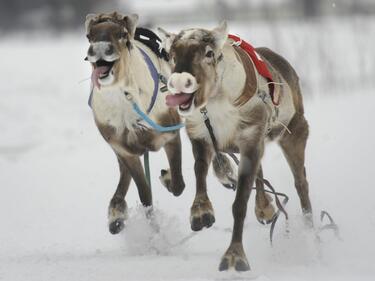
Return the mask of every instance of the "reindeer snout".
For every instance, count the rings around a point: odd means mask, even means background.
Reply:
[[[105,55],[109,56],[113,55],[114,51],[114,48],[112,44],[109,44],[106,49],[105,51]]]
[[[91,44],[89,48],[87,53],[88,57],[88,61],[95,62],[101,59],[108,61],[113,61],[119,58],[119,55],[117,54],[113,45],[111,42],[102,41],[96,42],[95,42]]]
[[[95,56],[95,54],[94,50],[93,45],[90,45],[89,49],[88,50],[88,55],[91,56]]]
[[[173,73],[170,77],[168,81],[168,87],[169,91],[173,94],[182,93],[191,93],[195,92],[198,88],[199,87],[197,82],[194,76],[189,73],[185,72],[181,72],[183,73]]]

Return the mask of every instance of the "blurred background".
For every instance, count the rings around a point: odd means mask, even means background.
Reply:
[[[74,33],[83,37],[83,24],[86,13],[107,12],[117,10],[126,13],[137,12],[140,16],[140,25],[153,28],[158,25],[177,31],[181,28],[193,26],[212,27],[223,19],[229,21],[230,31],[243,37],[256,46],[267,46],[287,57],[299,71],[306,94],[310,97],[330,93],[344,93],[353,91],[359,87],[371,90],[375,84],[375,61],[373,54],[375,43],[370,39],[375,37],[375,1],[371,0],[217,0],[191,0],[187,1],[173,0],[109,0],[105,1],[95,0],[0,0],[0,41],[12,34],[20,34],[29,40],[48,35],[56,37]]]
[[[371,15],[375,14],[375,2],[371,0],[256,0],[189,0],[185,1],[173,0],[108,0],[104,1],[98,0],[82,0],[78,1],[72,0],[0,0],[0,23],[2,31],[46,29],[68,30],[82,26],[82,20],[87,13],[117,10],[128,12],[137,12],[142,14],[141,20],[150,24],[191,22],[216,21],[223,19],[248,22],[259,21],[315,19],[319,17]]]
[[[223,19],[227,19],[230,33],[236,34],[256,46],[266,46],[285,57],[296,70],[300,78],[310,130],[306,159],[307,174],[318,228],[320,210],[327,210],[336,220],[342,232],[343,241],[338,241],[329,235],[319,247],[304,230],[299,203],[290,171],[277,144],[269,144],[263,161],[265,176],[279,190],[288,194],[290,198],[287,208],[290,215],[290,237],[284,235],[282,223],[277,227],[274,246],[270,247],[268,239],[268,226],[260,226],[254,216],[254,196],[250,199],[245,231],[246,241],[245,246],[253,271],[234,280],[375,280],[374,255],[375,214],[373,181],[375,152],[373,142],[375,135],[373,109],[375,102],[375,0],[104,0],[0,0],[0,280],[22,281],[59,280],[138,280],[232,280],[233,276],[224,277],[217,272],[217,265],[229,239],[229,234],[211,229],[204,231],[185,244],[180,251],[169,247],[179,239],[190,234],[189,211],[194,195],[195,178],[190,143],[183,129],[181,133],[183,145],[183,172],[187,186],[182,197],[173,198],[159,182],[160,168],[166,168],[167,162],[163,152],[150,154],[155,209],[159,211],[163,231],[155,235],[147,220],[137,220],[142,212],[135,186],[131,185],[127,197],[132,219],[123,235],[111,236],[107,229],[107,206],[118,182],[118,167],[115,155],[99,134],[87,103],[90,90],[91,65],[84,60],[88,47],[84,24],[86,13],[119,11],[125,14],[136,12],[140,17],[140,25],[155,29],[158,25],[169,31],[177,32],[183,28],[196,27],[213,28]],[[208,181],[210,197],[215,208],[218,227],[227,228],[232,226],[231,206],[235,193],[221,187],[210,171]],[[154,251],[159,248],[168,253],[164,256]]]

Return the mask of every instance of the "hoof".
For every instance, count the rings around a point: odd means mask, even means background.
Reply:
[[[190,218],[191,225],[191,229],[194,231],[199,231],[203,229],[205,227],[209,228],[210,227],[214,224],[215,220],[214,212],[211,204],[209,200],[207,199],[208,200],[198,202],[194,202],[194,203],[191,209],[191,220]]]
[[[184,190],[185,186],[185,184],[182,178],[182,177],[176,182],[177,183],[173,182],[171,174],[170,169],[167,170],[163,169],[161,171],[161,176],[160,174],[159,179],[163,186],[165,186],[169,192],[171,192],[174,196],[178,196],[181,195]]]
[[[249,271],[250,267],[246,257],[244,253],[242,245],[237,245],[239,246],[230,246],[226,253],[223,257],[220,263],[219,267],[219,271],[225,271],[231,269],[229,268],[233,268],[237,271]]]
[[[225,188],[233,190],[236,190],[237,186],[237,168],[236,168],[228,157],[221,153],[218,153],[214,158],[212,162],[213,166],[213,170],[215,175],[220,182]]]
[[[127,205],[124,199],[117,198],[113,198],[110,203],[110,205],[108,209],[108,224],[109,230],[111,234],[117,234],[123,230],[125,225],[124,226],[124,222],[127,218]]]
[[[170,188],[171,186],[171,174],[169,168],[168,170],[162,169],[160,174],[159,179],[163,186],[164,186],[169,190],[167,191],[172,192]]]
[[[260,219],[257,217],[258,222],[263,225],[267,225],[272,223],[276,217],[276,213],[272,218],[273,219],[268,220],[262,219]]]
[[[111,234],[117,234],[121,232],[124,228],[125,227],[124,220],[120,219],[116,219],[116,220],[110,223],[109,226],[109,230]]]
[[[274,219],[276,215],[276,211],[274,206],[272,203],[272,199],[271,197],[267,195],[266,198],[267,198],[265,203],[263,202],[258,202],[258,200],[257,200],[255,208],[255,214],[257,219],[259,223],[264,224],[270,224]]]
[[[304,215],[303,217],[304,223],[306,228],[311,229],[313,229],[314,228],[313,215],[311,211],[309,212],[304,212],[303,215]]]
[[[200,217],[193,217],[191,223],[191,229],[194,231],[199,231],[203,229],[203,227],[207,227],[207,228],[211,227],[214,223],[215,222],[215,218],[213,214],[207,213],[205,214],[204,214]]]

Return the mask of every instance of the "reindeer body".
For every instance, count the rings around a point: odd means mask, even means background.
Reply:
[[[312,213],[304,165],[304,154],[308,131],[308,126],[303,114],[303,107],[297,74],[287,61],[269,49],[263,48],[256,49],[257,53],[267,64],[277,85],[274,93],[278,98],[278,107],[273,104],[267,83],[243,57],[227,38],[226,23],[211,31],[200,29],[192,29],[184,30],[177,34],[168,33],[160,29],[164,36],[164,43],[173,61],[172,72],[168,82],[168,87],[172,95],[166,98],[169,105],[178,105],[178,112],[185,117],[187,132],[192,144],[195,161],[194,167],[196,178],[196,194],[191,210],[191,226],[193,230],[200,230],[204,227],[210,227],[215,221],[214,212],[207,193],[206,175],[213,158],[214,160],[214,169],[220,169],[220,165],[216,163],[219,152],[240,152],[240,161],[238,171],[236,196],[232,209],[234,220],[231,244],[221,260],[219,270],[226,270],[232,267],[241,272],[250,269],[243,247],[242,240],[243,229],[251,187],[255,183],[257,188],[255,213],[260,222],[271,222],[276,212],[269,196],[265,195],[262,179],[261,159],[263,155],[266,142],[270,140],[278,141],[287,159],[294,176],[296,188],[301,201],[303,212],[310,218]],[[205,120],[208,116],[216,142],[216,147]],[[223,176],[218,179],[224,184]]]
[[[86,58],[91,62],[93,69],[92,77],[93,93],[91,104],[96,124],[103,137],[114,151],[118,159],[120,171],[120,179],[115,193],[109,205],[108,214],[109,229],[112,234],[118,234],[124,227],[124,222],[127,217],[127,206],[125,199],[131,179],[135,181],[140,199],[144,206],[152,206],[152,195],[150,186],[145,177],[140,156],[149,151],[156,151],[163,147],[166,152],[170,167],[168,171],[162,170],[160,179],[170,192],[177,196],[181,194],[185,186],[181,171],[181,144],[179,131],[158,133],[145,125],[133,109],[133,102],[145,113],[151,101],[155,89],[159,92],[148,65],[144,53],[150,59],[157,72],[167,76],[171,73],[168,63],[159,58],[145,45],[134,40],[135,29],[138,19],[137,15],[124,16],[115,12],[111,14],[88,15],[86,19],[86,30],[90,45]],[[164,100],[159,93],[149,115],[153,120],[163,126],[173,125],[181,122],[176,110],[167,107]]]
[[[116,83],[110,86],[93,89],[92,107],[96,123],[106,140],[116,149],[121,151],[121,153],[136,154],[142,154],[148,151],[157,151],[176,136],[176,132],[164,133],[160,133],[143,128],[140,124],[140,118],[133,109],[132,104],[127,98],[125,93],[138,93],[134,96],[137,103],[145,113],[149,104],[154,87],[154,82],[149,74],[149,70],[139,49],[140,48],[147,53],[160,73],[168,78],[170,74],[170,68],[167,62],[159,58],[142,43],[134,41],[134,47],[128,55],[121,58],[121,61],[124,65],[123,69],[127,69],[126,73],[119,73],[119,78]],[[149,115],[155,122],[166,126],[180,122],[180,118],[176,111],[167,107],[163,98],[157,98],[152,110]]]
[[[271,98],[268,94],[269,89],[266,80],[257,73],[258,85],[257,93],[245,104],[239,107],[234,105],[234,101],[241,95],[245,87],[246,73],[241,61],[236,55],[234,48],[228,42],[223,49],[223,60],[218,66],[218,73],[221,73],[222,80],[219,86],[218,84],[217,92],[213,94],[206,106],[207,111],[221,151],[226,152],[239,152],[239,143],[245,138],[251,138],[252,132],[246,129],[262,121],[266,122],[265,127],[265,134],[266,140],[273,140],[276,136],[279,137],[284,130],[283,124],[288,125],[296,111],[294,102],[293,93],[285,79],[281,77],[280,82],[284,85],[276,87],[280,93],[280,102],[277,108],[272,104]],[[195,112],[196,113],[186,117],[186,122],[187,132],[190,138],[195,139],[204,139],[208,142],[211,142],[211,138],[202,119],[202,114]],[[267,93],[264,99],[258,94]]]

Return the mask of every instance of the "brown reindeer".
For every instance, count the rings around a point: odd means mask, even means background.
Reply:
[[[179,114],[185,117],[187,132],[191,141],[195,158],[196,194],[191,210],[191,228],[197,230],[211,226],[215,220],[213,210],[207,194],[206,178],[208,169],[214,155],[224,157],[220,152],[240,153],[236,196],[232,207],[234,223],[231,243],[220,263],[219,270],[226,270],[233,266],[237,271],[245,271],[250,269],[243,247],[242,241],[244,221],[247,210],[247,204],[251,191],[250,187],[256,182],[257,190],[255,213],[259,221],[271,221],[276,212],[269,197],[265,195],[263,187],[261,162],[266,141],[276,140],[281,147],[292,171],[303,212],[310,221],[312,212],[304,164],[306,142],[308,137],[308,125],[305,119],[301,93],[297,74],[287,61],[279,55],[266,48],[257,48],[256,53],[267,65],[273,76],[275,90],[273,95],[278,101],[278,106],[274,105],[266,79],[259,75],[246,53],[240,48],[233,45],[233,41],[228,38],[226,22],[222,24],[213,30],[195,29],[182,30],[178,35],[160,29],[165,47],[169,53],[172,65],[172,74],[169,79],[168,86],[171,95],[167,96],[167,104],[172,107],[177,107]],[[209,118],[215,142],[215,144],[204,121]]]
[[[155,87],[154,82],[144,56],[142,52],[146,53],[156,68],[158,72],[166,76],[170,76],[170,68],[169,64],[156,56],[151,50],[141,43],[134,40],[134,35],[138,18],[137,15],[124,16],[118,13],[90,15],[86,17],[86,31],[90,46],[87,53],[87,58],[93,66],[92,81],[94,85],[91,104],[96,124],[103,137],[113,149],[118,159],[120,171],[120,180],[109,206],[108,215],[110,232],[114,234],[118,233],[124,228],[124,221],[127,216],[127,206],[125,198],[132,177],[135,182],[143,206],[152,206],[152,193],[143,171],[140,156],[147,151],[156,151],[164,147],[171,169],[167,171],[162,170],[161,181],[176,196],[181,194],[185,186],[181,171],[181,145],[180,136],[178,131],[159,133],[147,127],[133,110],[132,102],[136,102],[139,108],[145,112],[150,102]],[[157,98],[149,117],[162,126],[174,125],[180,122],[180,118],[175,109],[168,108],[165,104],[164,98]]]

